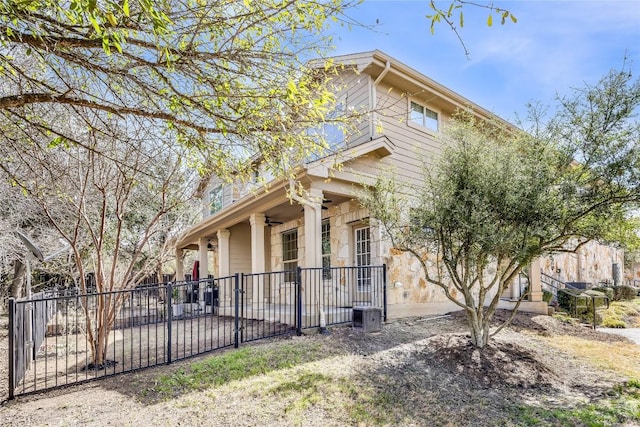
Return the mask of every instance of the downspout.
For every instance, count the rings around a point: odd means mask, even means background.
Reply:
[[[371,109],[372,113],[370,117],[370,130],[371,140],[375,136],[376,130],[375,124],[377,120],[377,115],[376,111],[377,106],[376,87],[378,84],[385,76],[391,68],[391,63],[387,59],[385,66],[383,70],[373,83],[370,96],[371,102]]]

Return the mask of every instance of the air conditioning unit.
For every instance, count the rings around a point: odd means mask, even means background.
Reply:
[[[365,332],[377,332],[381,331],[382,325],[382,309],[375,307],[353,307],[352,327],[361,329]]]

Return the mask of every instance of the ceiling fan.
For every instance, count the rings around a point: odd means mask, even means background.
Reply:
[[[268,216],[265,216],[265,225],[267,225],[269,227],[273,226],[271,225],[276,225],[283,224],[283,222],[279,221],[275,221],[271,220]]]

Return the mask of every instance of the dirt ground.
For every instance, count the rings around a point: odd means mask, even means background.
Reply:
[[[348,327],[334,327],[327,336],[314,333],[300,337],[288,337],[249,344],[253,346],[272,346],[282,342],[316,342],[342,357],[328,357],[317,362],[317,368],[336,376],[364,376],[369,387],[383,390],[407,408],[407,420],[397,422],[402,425],[491,425],[498,411],[503,411],[505,401],[536,402],[559,407],[598,398],[625,379],[620,374],[583,363],[545,344],[544,337],[571,335],[608,343],[626,341],[625,337],[597,332],[586,327],[568,324],[547,316],[518,315],[511,326],[502,331],[483,352],[472,349],[465,334],[465,322],[463,316],[455,314],[449,316],[395,320],[384,325],[382,332],[366,334]],[[7,401],[7,339],[6,318],[1,318],[0,333],[0,426],[58,425],[337,425],[346,424],[338,408],[332,413],[321,407],[306,409],[302,418],[289,419],[284,403],[276,400],[265,402],[259,393],[249,391],[246,384],[238,388],[214,389],[159,402],[149,392],[160,373],[177,371],[194,360],[211,357],[207,355],[174,364],[121,375],[107,379]]]

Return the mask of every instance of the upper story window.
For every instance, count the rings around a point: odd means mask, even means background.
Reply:
[[[424,106],[413,101],[410,101],[410,107],[409,118],[411,123],[416,124],[423,127],[433,131],[437,132],[439,128],[439,122],[438,113]]]
[[[334,151],[342,145],[345,139],[344,130],[344,126],[340,120],[340,118],[344,117],[346,104],[344,100],[339,100],[334,107],[325,117],[325,121],[312,128],[308,129],[307,134],[310,136],[316,136],[319,138],[323,138],[327,145],[329,151]]]
[[[213,214],[223,208],[223,186],[218,186],[214,188],[209,192],[209,214]]]

